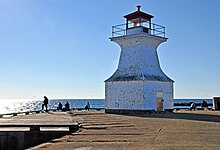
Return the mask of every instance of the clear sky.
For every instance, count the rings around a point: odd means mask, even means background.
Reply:
[[[220,96],[220,22],[220,0],[116,0],[0,0],[0,98],[41,98],[46,95],[50,98],[104,98],[104,80],[111,76],[117,67],[120,51],[119,46],[109,40],[112,25],[125,23],[123,16],[136,10],[136,5],[141,4],[141,10],[151,14],[154,16],[152,21],[166,27],[166,35],[169,39],[168,42],[162,44],[158,49],[159,56],[161,67],[166,74],[175,81],[174,88],[175,98],[211,98],[214,96]]]

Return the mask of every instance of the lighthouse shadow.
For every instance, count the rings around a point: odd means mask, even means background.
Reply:
[[[191,112],[183,113],[179,112],[177,113],[159,113],[143,114],[124,114],[122,115],[134,116],[146,118],[159,118],[176,119],[180,119],[189,120],[198,121],[215,122],[219,122],[220,124],[220,112],[219,115],[217,115],[213,113],[214,114],[202,113],[189,113]]]

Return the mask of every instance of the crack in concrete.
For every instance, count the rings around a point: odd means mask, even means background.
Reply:
[[[165,125],[166,121],[162,124],[162,125],[160,129],[158,131],[153,141],[153,143],[154,143],[161,132]]]

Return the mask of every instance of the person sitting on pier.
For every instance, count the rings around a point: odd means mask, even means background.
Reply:
[[[46,113],[48,110],[48,101],[49,101],[47,97],[45,96],[44,95],[44,100],[42,105],[42,109],[43,111],[45,106],[46,109]]]
[[[59,101],[57,109],[58,111],[61,110],[62,112],[62,103],[60,102]]]
[[[208,108],[208,104],[204,99],[201,105],[202,109],[207,109]]]
[[[89,111],[90,107],[90,103],[88,101],[85,107],[85,109]]]
[[[196,104],[193,102],[192,102],[190,107],[189,110],[193,110],[191,109],[195,110],[196,108]]]
[[[62,111],[70,111],[70,104],[67,102],[66,101],[65,108],[62,109]]]

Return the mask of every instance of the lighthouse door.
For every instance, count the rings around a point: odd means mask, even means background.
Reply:
[[[157,92],[156,106],[157,111],[163,111],[163,92]]]

